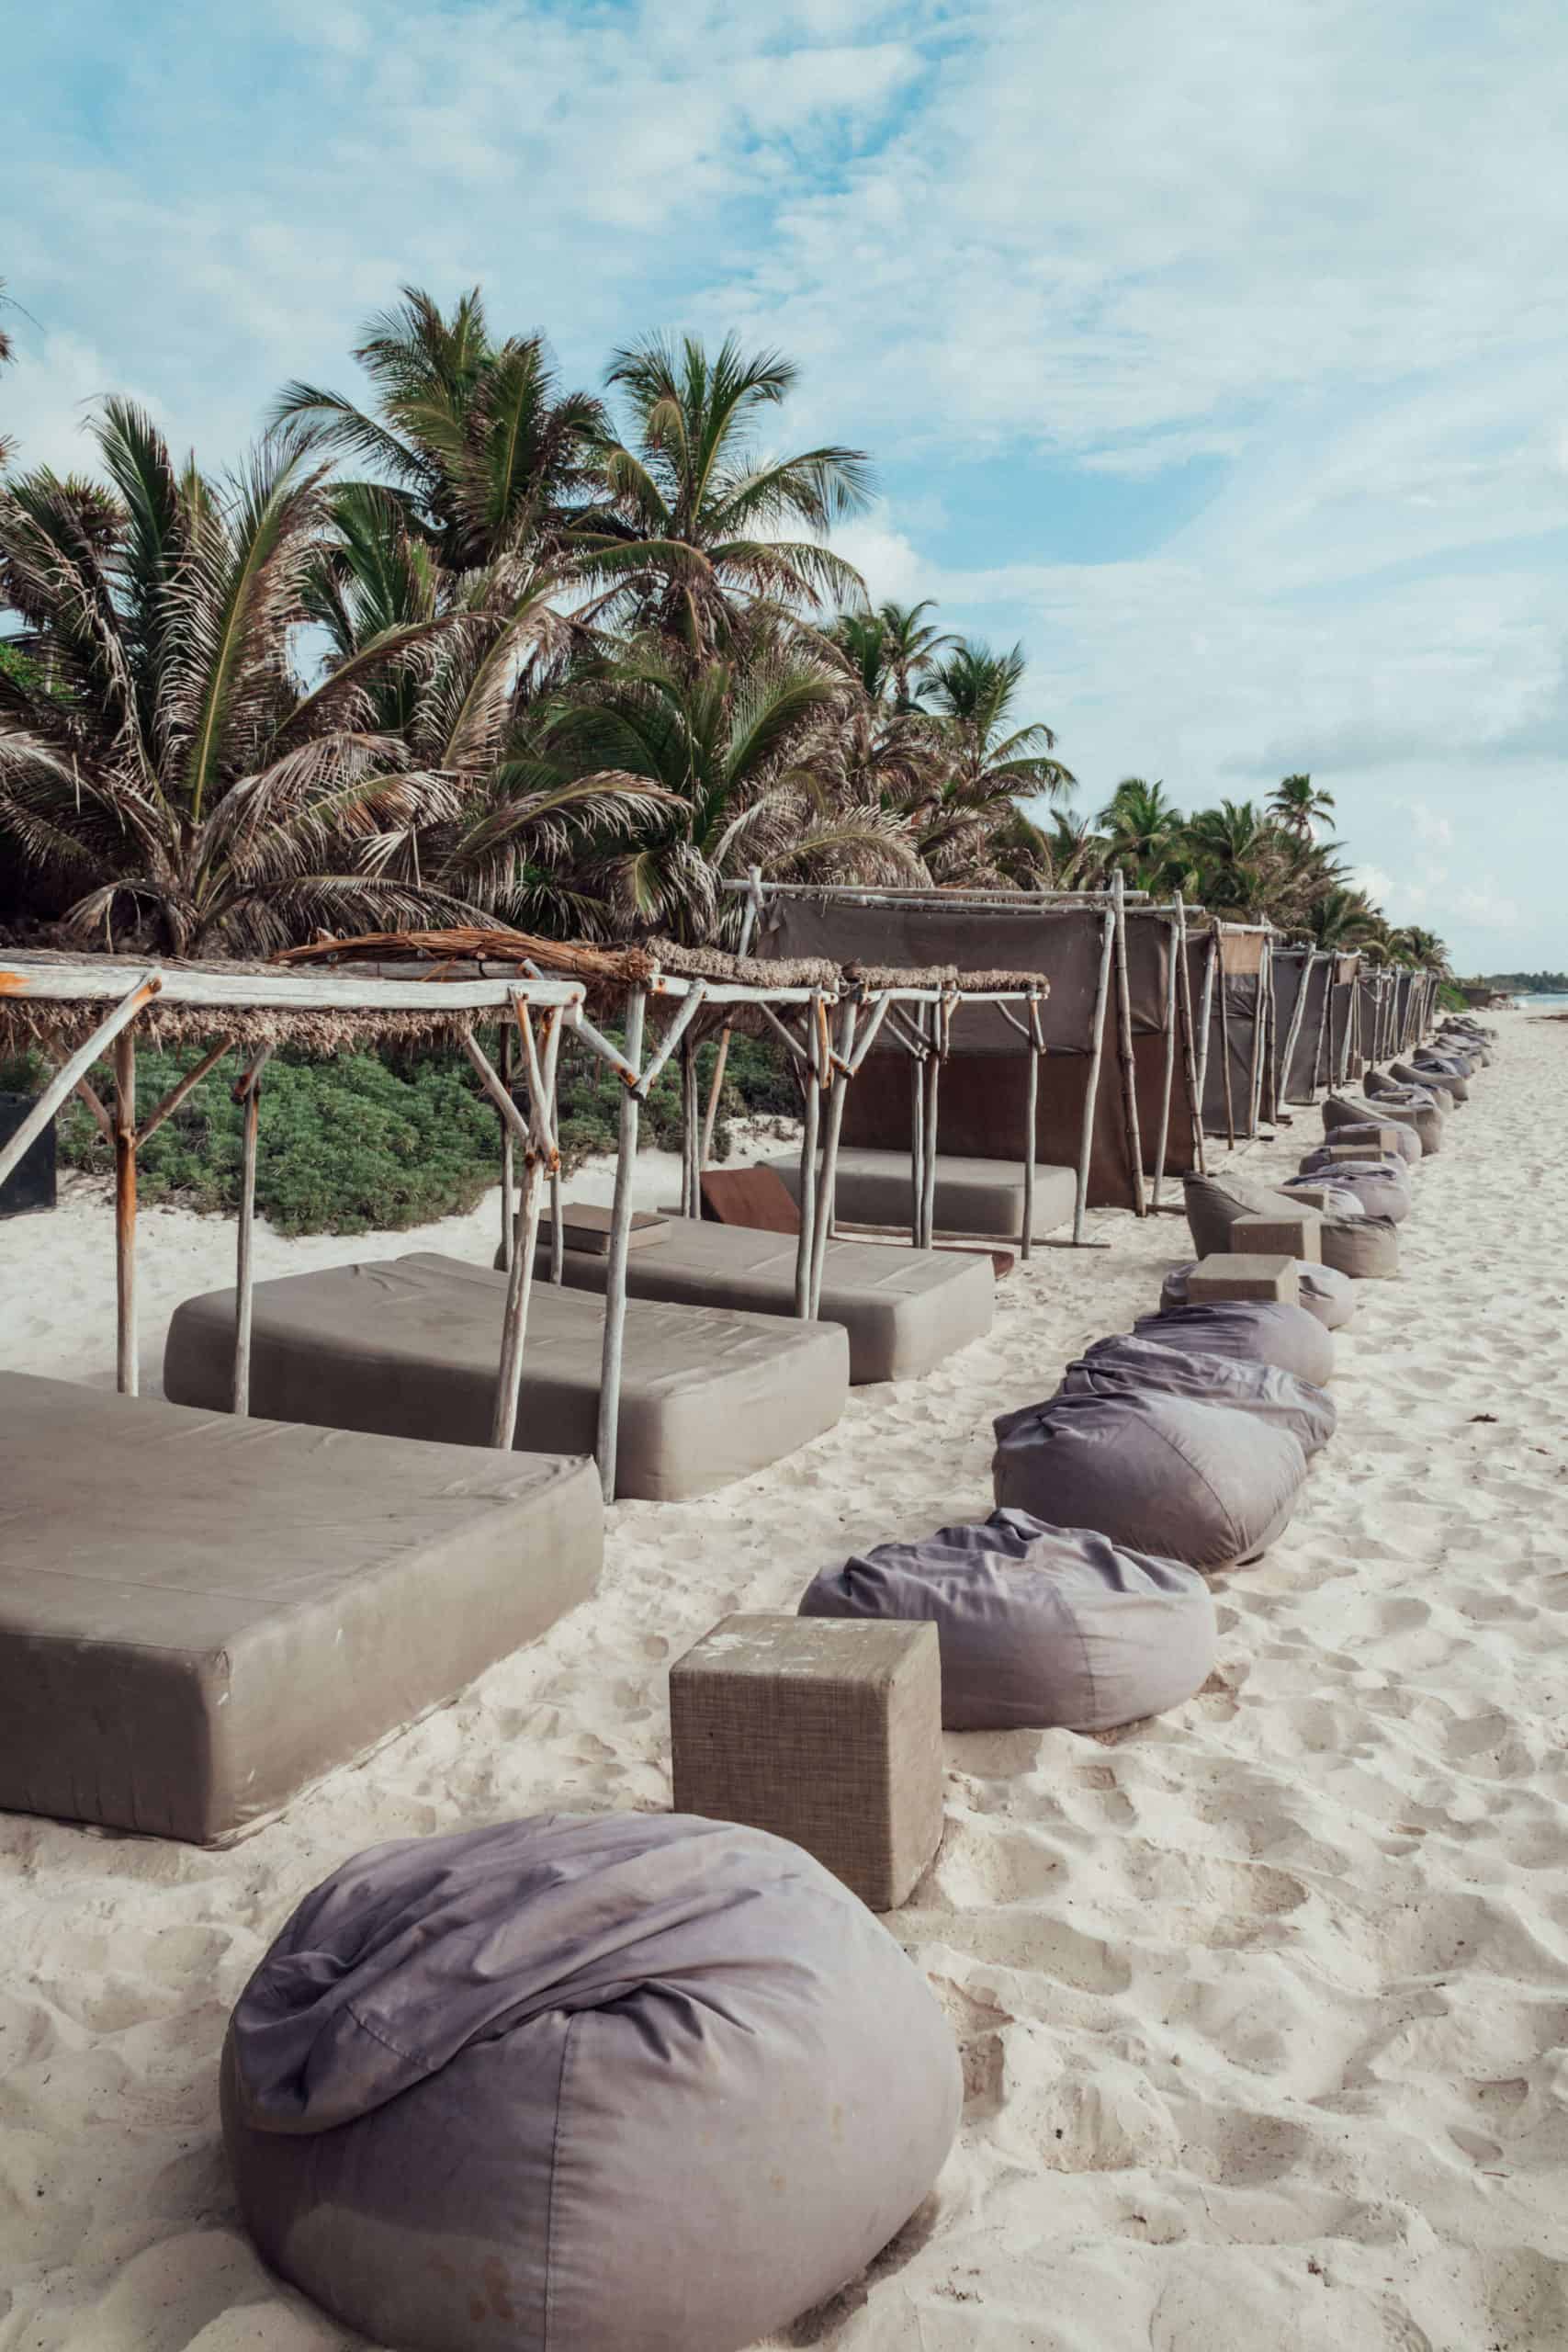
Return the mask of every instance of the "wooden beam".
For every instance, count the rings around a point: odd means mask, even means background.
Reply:
[[[284,970],[232,973],[215,967],[168,967],[158,973],[162,999],[166,1004],[222,1010],[246,1010],[367,1012],[400,1010],[446,1013],[502,1008],[518,984],[514,978],[468,981],[425,979],[394,980],[344,972]],[[0,996],[54,1001],[117,1001],[145,977],[143,966],[102,956],[30,964],[24,956],[0,956]],[[545,1006],[581,1003],[585,994],[581,981],[527,980],[529,1001]]]
[[[139,1150],[167,1119],[175,1114],[231,1048],[231,1041],[226,1036],[211,1047],[186,1076],[182,1078],[141,1124],[138,1135],[137,1143]]]
[[[67,1059],[38,1098],[26,1119],[0,1150],[0,1184],[4,1183],[93,1065],[144,1006],[160,993],[163,982],[160,971],[141,971],[111,1012],[79,1049]]]

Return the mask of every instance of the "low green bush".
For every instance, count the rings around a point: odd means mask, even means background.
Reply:
[[[258,1211],[286,1235],[405,1229],[473,1208],[500,1176],[500,1125],[466,1061],[452,1053],[350,1053],[321,1062],[283,1051],[268,1062],[262,1097],[255,1182]],[[197,1210],[224,1212],[238,1206],[243,1114],[231,1095],[243,1066],[238,1054],[226,1057],[138,1152],[139,1195],[144,1201],[175,1200]],[[582,1047],[570,1046],[562,1054],[558,1087],[563,1165],[569,1172],[592,1154],[616,1149],[622,1087],[615,1076]],[[789,1076],[766,1045],[733,1039],[713,1148],[716,1159],[729,1153],[728,1120],[748,1114],[792,1114],[796,1103]],[[113,1157],[85,1104],[73,1101],[58,1121],[59,1154],[63,1166],[108,1175]],[[170,1051],[142,1048],[137,1057],[137,1119],[144,1118],[201,1056],[194,1047]],[[644,1148],[678,1148],[681,1130],[679,1074],[668,1068],[652,1089],[640,1123]],[[42,1080],[42,1064],[26,1059],[0,1068],[0,1091],[33,1093]],[[710,1043],[698,1057],[705,1100],[716,1049]],[[113,1086],[107,1068],[98,1068],[92,1080],[105,1101]]]

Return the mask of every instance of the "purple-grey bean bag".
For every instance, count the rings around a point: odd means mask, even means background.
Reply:
[[[1368,1069],[1363,1080],[1363,1089],[1375,1114],[1408,1118],[1419,1133],[1425,1154],[1434,1155],[1441,1149],[1446,1120],[1445,1111],[1431,1088],[1403,1086],[1374,1069]]]
[[[1338,1129],[1371,1125],[1397,1125],[1413,1136],[1419,1145],[1418,1157],[1438,1153],[1441,1147],[1442,1115],[1429,1100],[1420,1106],[1401,1100],[1381,1097],[1377,1100],[1331,1095],[1323,1102],[1322,1111],[1325,1138],[1337,1141]]]
[[[1295,1260],[1301,1306],[1328,1331],[1343,1327],[1353,1317],[1357,1303],[1356,1286],[1349,1277],[1314,1261]],[[1188,1279],[1198,1262],[1192,1260],[1171,1270],[1163,1281],[1160,1296],[1161,1312],[1189,1305]]]
[[[1418,1086],[1428,1086],[1446,1091],[1454,1102],[1466,1102],[1469,1098],[1468,1072],[1452,1057],[1418,1054],[1411,1063],[1394,1062],[1390,1065],[1393,1077]]]
[[[799,1848],[761,1831],[694,1816],[625,1814],[594,1818],[555,1815],[376,1848],[349,1860],[301,1904],[245,1988],[231,2023],[222,2068],[223,2129],[242,2215],[267,2263],[344,2324],[401,2352],[737,2352],[839,2290],[895,2234],[929,2191],[957,2127],[962,2079],[952,2032],[923,1981],[866,1907]]]
[[[1099,1340],[1066,1369],[1057,1395],[1130,1395],[1148,1390],[1247,1413],[1292,1434],[1309,1460],[1325,1444],[1337,1427],[1337,1410],[1325,1390],[1278,1367],[1258,1362],[1175,1348],[1144,1336],[1119,1334]]]
[[[1334,1369],[1334,1342],[1325,1324],[1305,1307],[1285,1302],[1225,1300],[1181,1305],[1137,1318],[1134,1335],[1191,1351],[1272,1364],[1320,1387],[1327,1385]]]
[[[1306,1216],[1316,1225],[1322,1262],[1353,1279],[1394,1277],[1399,1266],[1397,1236],[1391,1221],[1368,1217],[1357,1194],[1345,1189],[1332,1193],[1327,1206],[1320,1212],[1305,1206],[1285,1191],[1227,1173],[1222,1176],[1189,1176],[1184,1179],[1184,1202],[1191,1238],[1200,1257],[1229,1251],[1231,1227],[1244,1216]]]
[[[996,1510],[986,1523],[949,1527],[919,1543],[884,1544],[818,1575],[800,1601],[802,1615],[933,1622],[941,1648],[943,1724],[953,1730],[1058,1727],[1086,1733],[1110,1729],[1179,1704],[1201,1687],[1213,1666],[1218,1640],[1213,1600],[1201,1576],[1178,1561],[1125,1551],[1093,1531],[1053,1526],[1017,1510]]]
[[[1393,1083],[1416,1095],[1427,1093],[1446,1116],[1453,1111],[1458,1098],[1453,1090],[1453,1081],[1448,1077],[1430,1072],[1418,1072],[1408,1063],[1395,1062],[1390,1064],[1389,1076]],[[1375,1100],[1377,1091],[1375,1086],[1369,1089]],[[1378,1073],[1369,1072],[1369,1078],[1374,1078]]]
[[[1096,1531],[1121,1546],[1205,1569],[1222,1568],[1258,1557],[1288,1524],[1307,1466],[1301,1444],[1289,1432],[1225,1408],[1146,1391],[1124,1396],[1064,1395],[997,1419],[993,1475],[995,1504],[1059,1525]]]
[[[1396,1138],[1393,1155],[1409,1169],[1418,1164],[1424,1155],[1419,1136],[1413,1125],[1390,1118],[1378,1121],[1371,1104],[1357,1104],[1355,1119],[1333,1123],[1329,1120],[1325,1103],[1325,1144],[1365,1146],[1369,1159],[1384,1156],[1383,1148],[1377,1141],[1380,1132],[1392,1132]]]
[[[1404,1162],[1379,1159],[1345,1162],[1330,1159],[1325,1147],[1307,1156],[1302,1162],[1300,1176],[1286,1182],[1284,1191],[1313,1187],[1321,1182],[1331,1182],[1337,1189],[1353,1193],[1359,1201],[1364,1216],[1382,1217],[1398,1225],[1409,1215],[1414,1201]]]

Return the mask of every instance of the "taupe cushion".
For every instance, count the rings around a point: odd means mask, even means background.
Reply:
[[[1396,1129],[1401,1156],[1414,1165],[1424,1157],[1424,1144],[1413,1113],[1348,1097],[1329,1095],[1322,1106],[1325,1141],[1367,1141],[1380,1126]]]
[[[1336,1219],[1325,1223],[1320,1238],[1325,1264],[1354,1280],[1398,1278],[1400,1268],[1399,1238],[1396,1226],[1388,1216],[1366,1215],[1356,1220]]]
[[[992,1329],[995,1284],[990,1261],[983,1255],[897,1248],[839,1238],[827,1244],[819,1312],[820,1321],[842,1326],[848,1335],[850,1380],[856,1385],[918,1377]],[[675,1217],[654,1247],[628,1255],[627,1283],[629,1296],[782,1317],[794,1315],[796,1243],[794,1238],[750,1228]],[[604,1293],[608,1261],[596,1253],[563,1251],[563,1280],[570,1286]],[[548,1271],[547,1247],[536,1261],[541,1275]]]
[[[1091,1529],[1134,1551],[1176,1559],[1198,1568],[1216,1569],[1258,1557],[1287,1525],[1307,1467],[1302,1447],[1289,1432],[1231,1409],[1145,1391],[1119,1396],[1069,1395],[998,1418],[993,1470],[995,1501],[1055,1525]]]
[[[1348,1191],[1337,1193],[1325,1210],[1319,1212],[1292,1197],[1292,1193],[1228,1175],[1222,1177],[1190,1176],[1184,1180],[1184,1203],[1192,1242],[1200,1257],[1228,1252],[1230,1227],[1243,1216],[1305,1216],[1317,1229],[1323,1262],[1357,1279],[1368,1272],[1397,1272],[1397,1244],[1390,1266],[1387,1237],[1366,1241],[1361,1231],[1367,1221],[1359,1198]]]
[[[1325,1390],[1272,1364],[1172,1347],[1140,1335],[1119,1334],[1099,1340],[1066,1370],[1057,1394],[1122,1396],[1151,1391],[1248,1413],[1293,1435],[1309,1460],[1328,1442],[1337,1425],[1336,1408]]]
[[[490,1664],[531,1640],[594,1588],[603,1553],[603,1506],[593,1464],[279,1425],[0,1374],[0,1805],[206,1845],[257,1823],[330,1768],[353,1759],[456,1693]]]
[[[1182,1305],[1137,1318],[1134,1333],[1165,1345],[1273,1364],[1317,1386],[1325,1386],[1333,1374],[1334,1343],[1325,1325],[1305,1307],[1282,1302],[1230,1300]]]
[[[1342,1327],[1353,1317],[1357,1301],[1356,1286],[1348,1277],[1318,1262],[1294,1260],[1300,1304],[1328,1331]],[[1198,1261],[1194,1261],[1175,1267],[1163,1281],[1160,1297],[1161,1311],[1189,1305],[1188,1278]]]
[[[1017,1240],[1022,1235],[1023,1176],[1021,1162],[938,1154],[932,1222],[939,1230]],[[836,1216],[843,1222],[908,1228],[911,1222],[911,1163],[908,1152],[846,1146],[839,1153],[836,1168]],[[1036,1164],[1033,1230],[1042,1235],[1073,1216],[1077,1182],[1072,1167]],[[784,1156],[765,1163],[776,1170],[798,1203],[800,1189],[800,1159]]]
[[[507,1281],[504,1275],[434,1255],[415,1254],[394,1261],[330,1268],[254,1285],[252,1406],[277,1419],[489,1445]],[[619,1495],[665,1501],[703,1494],[770,1464],[835,1424],[848,1395],[848,1343],[842,1327],[635,1300],[626,1308],[616,1485]],[[516,1443],[531,1451],[589,1453],[595,1442],[603,1340],[604,1302],[582,1292],[535,1283],[528,1319]],[[172,1320],[164,1360],[165,1391],[179,1401],[221,1408],[229,1401],[234,1294],[221,1291],[183,1303]]]
[[[1290,1193],[1299,1184],[1315,1186],[1320,1182],[1331,1182],[1337,1189],[1349,1192],[1357,1197],[1365,1215],[1399,1224],[1409,1215],[1414,1200],[1404,1163],[1378,1159],[1341,1162],[1329,1158],[1325,1148],[1303,1159],[1301,1175],[1281,1188]]]
[[[1387,1115],[1404,1119],[1416,1127],[1426,1154],[1435,1155],[1441,1149],[1446,1116],[1432,1091],[1427,1088],[1403,1087],[1373,1069],[1369,1069],[1362,1082],[1374,1116]]]
[[[301,1904],[245,1989],[232,2018],[222,2068],[223,2130],[241,2213],[266,2262],[348,2327],[407,2352],[739,2352],[851,2282],[928,2194],[955,2133],[963,2086],[953,2033],[922,1979],[870,1911],[799,1848],[754,1829],[681,1815],[624,1814],[592,1818],[557,1815],[377,1848],[347,1862]]]
[[[934,1622],[941,1645],[943,1724],[953,1730],[1060,1727],[1085,1733],[1106,1730],[1179,1704],[1202,1685],[1213,1664],[1218,1641],[1213,1601],[1201,1576],[1179,1562],[1134,1554],[1089,1531],[1050,1526],[1019,1510],[998,1510],[983,1524],[949,1527],[919,1543],[886,1544],[817,1576],[799,1604],[803,1616]]]
[[[1390,1078],[1394,1083],[1416,1092],[1427,1092],[1445,1114],[1452,1111],[1458,1099],[1454,1080],[1449,1075],[1417,1070],[1407,1063],[1394,1062],[1390,1065]],[[1369,1072],[1369,1092],[1375,1096],[1377,1090],[1370,1082],[1376,1073]]]

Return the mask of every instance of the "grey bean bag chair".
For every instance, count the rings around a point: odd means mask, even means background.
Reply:
[[[1325,1444],[1337,1427],[1337,1410],[1325,1390],[1270,1364],[1174,1348],[1143,1336],[1120,1334],[1099,1340],[1066,1370],[1057,1395],[1130,1395],[1150,1391],[1248,1413],[1293,1435],[1309,1460]]]
[[[1388,1125],[1401,1128],[1416,1146],[1412,1151],[1401,1146],[1405,1157],[1415,1160],[1441,1148],[1441,1115],[1433,1105],[1421,1110],[1402,1102],[1381,1099],[1375,1102],[1350,1096],[1331,1095],[1325,1098],[1321,1109],[1326,1140],[1338,1141],[1340,1129]]]
[[[1354,1279],[1392,1278],[1398,1273],[1398,1238],[1391,1221],[1368,1217],[1354,1192],[1337,1192],[1330,1207],[1315,1214],[1285,1192],[1228,1174],[1220,1177],[1189,1176],[1184,1181],[1184,1199],[1189,1226],[1199,1257],[1228,1252],[1231,1227],[1241,1216],[1309,1215],[1316,1224],[1323,1263]]]
[[[1275,1365],[1316,1386],[1325,1386],[1333,1375],[1334,1341],[1324,1323],[1304,1307],[1282,1302],[1220,1301],[1181,1305],[1137,1318],[1134,1334],[1169,1347]]]
[[[1299,1177],[1288,1181],[1282,1189],[1291,1193],[1299,1187],[1314,1189],[1319,1182],[1331,1182],[1337,1190],[1349,1191],[1359,1199],[1364,1216],[1381,1217],[1398,1225],[1412,1211],[1413,1196],[1404,1162],[1374,1159],[1364,1161],[1341,1162],[1330,1159],[1325,1149],[1319,1149],[1303,1159]]]
[[[1303,1448],[1291,1433],[1225,1408],[1146,1391],[1124,1396],[1068,1395],[1000,1417],[994,1424],[998,1446],[993,1460],[994,1501],[1055,1525],[1093,1529],[1119,1545],[1211,1570],[1257,1559],[1287,1526],[1307,1468]]]
[[[1353,1317],[1357,1303],[1356,1286],[1349,1277],[1314,1261],[1294,1261],[1298,1280],[1300,1305],[1328,1331],[1343,1327]],[[1163,1281],[1160,1297],[1161,1312],[1189,1305],[1188,1278],[1195,1268],[1195,1261],[1175,1267]]]
[[[1052,1526],[1018,1510],[998,1510],[983,1524],[949,1527],[919,1543],[885,1544],[818,1575],[800,1601],[805,1616],[930,1621],[937,1625],[941,1650],[943,1724],[950,1729],[1062,1728],[1085,1733],[1107,1730],[1179,1704],[1202,1686],[1215,1660],[1217,1634],[1213,1600],[1201,1575],[1174,1560],[1134,1554],[1089,1531]]]
[[[378,1847],[348,1861],[302,1903],[251,1980],[232,2016],[222,2066],[222,2126],[243,2217],[267,2263],[344,2324],[402,2352],[737,2352],[840,2289],[896,2233],[927,2193],[953,2138],[962,2094],[953,2034],[921,1978],[866,1908],[800,1848],[756,1830],[697,1817],[626,1814],[597,1818],[548,1816]]]
[[[1456,1103],[1469,1101],[1468,1073],[1454,1058],[1417,1056],[1412,1063],[1395,1062],[1390,1065],[1393,1077],[1417,1086],[1428,1086],[1447,1092]]]
[[[1445,1117],[1453,1112],[1458,1099],[1449,1078],[1429,1072],[1418,1072],[1406,1062],[1391,1063],[1388,1074],[1390,1082],[1415,1094],[1429,1094]],[[1370,1085],[1369,1091],[1376,1100],[1377,1088]],[[1374,1080],[1378,1073],[1369,1070],[1368,1079]]]
[[[1418,1131],[1425,1153],[1435,1154],[1440,1150],[1446,1121],[1444,1111],[1428,1088],[1404,1087],[1372,1069],[1368,1070],[1362,1083],[1376,1115],[1406,1116]]]

